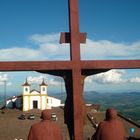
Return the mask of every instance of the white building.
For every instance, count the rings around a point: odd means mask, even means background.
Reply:
[[[31,86],[27,81],[26,79],[26,81],[23,85],[23,111],[27,111],[35,108],[38,109],[42,110],[53,107],[57,107],[61,105],[61,100],[57,99],[53,97],[48,96],[47,92],[47,88],[48,86],[46,83],[45,85],[44,78],[42,82],[40,85],[40,91],[34,90],[36,89],[31,90]]]

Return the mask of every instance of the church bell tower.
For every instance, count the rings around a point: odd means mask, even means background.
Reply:
[[[25,94],[29,94],[30,92],[30,85],[27,80],[27,78],[25,82],[22,86],[23,86],[23,92],[24,96]]]
[[[45,83],[44,78],[42,82],[40,85],[40,94],[47,94],[47,86],[49,86]]]

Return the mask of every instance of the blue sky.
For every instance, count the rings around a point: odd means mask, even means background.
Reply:
[[[69,45],[64,44],[62,45],[59,44],[59,38],[60,32],[68,31],[68,13],[67,0],[0,0],[0,61],[31,60],[69,60]],[[138,0],[79,0],[80,28],[81,32],[87,32],[88,35],[86,44],[81,45],[81,58],[86,60],[105,59],[140,59],[140,1]],[[85,90],[107,91],[111,92],[122,91],[140,91],[140,69],[135,70],[114,70],[101,74],[89,77],[85,81]],[[7,80],[7,94],[15,92],[20,94],[23,91],[21,86],[27,77],[34,87],[38,83],[40,83],[42,78],[45,78],[49,85],[48,89],[50,93],[60,91],[61,89],[62,80],[57,77],[53,77],[49,75],[42,74],[35,72],[0,72],[0,91],[3,92],[3,80]]]

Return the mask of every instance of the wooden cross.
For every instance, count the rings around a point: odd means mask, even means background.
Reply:
[[[60,76],[64,78],[67,95],[64,112],[65,119],[65,123],[67,123],[70,135],[70,139],[78,140],[82,140],[84,139],[83,126],[84,117],[86,113],[86,110],[84,106],[83,95],[84,78],[87,76],[107,71],[111,69],[131,69],[140,68],[140,60],[100,60],[82,61],[80,58],[80,43],[85,43],[86,37],[86,33],[80,33],[79,30],[79,25],[78,4],[78,0],[69,0],[69,29],[70,29],[69,33],[61,33],[61,36],[60,43],[70,43],[70,61],[20,61],[4,62],[0,62],[0,71],[34,71]]]

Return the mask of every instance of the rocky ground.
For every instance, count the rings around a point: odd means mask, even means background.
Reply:
[[[27,140],[27,138],[30,128],[33,123],[38,122],[42,119],[40,119],[41,111],[39,110],[32,110],[28,112],[23,112],[19,110],[15,109],[7,109],[3,111],[5,112],[0,112],[0,140],[19,140],[19,139],[23,140]],[[58,119],[56,122],[60,127],[62,131],[64,140],[69,140],[69,134],[67,128],[67,127],[64,123],[64,113],[62,108],[53,108],[52,111],[53,112],[57,115]],[[139,140],[140,138],[140,128],[138,128],[132,124],[122,119],[123,122],[125,126],[128,138],[130,135],[130,128],[133,127],[135,128],[135,134],[133,137],[135,138],[131,138],[133,140]],[[89,140],[90,137],[94,134],[95,130],[95,129],[89,120],[87,119],[86,123],[84,127],[84,140]],[[95,112],[90,112],[93,117],[96,121],[98,123],[103,120],[105,116],[104,113],[105,112],[101,112],[93,113]],[[30,120],[28,119],[27,118],[32,112],[35,116],[35,118],[34,120]],[[26,116],[26,120],[22,120],[18,119],[19,116],[24,113]],[[129,137],[129,140],[131,139]]]
[[[6,109],[3,114],[1,111],[0,116],[0,140],[14,140],[18,139],[27,140],[27,138],[30,128],[33,123],[38,122],[42,119],[40,119],[41,111],[39,110],[32,110],[28,112],[23,112],[19,110],[13,109]],[[59,108],[55,108],[51,110],[57,115],[58,119],[56,122],[60,127],[63,133],[63,136],[64,140],[69,140],[69,136],[68,132],[67,127],[64,123],[64,114],[63,109]],[[88,139],[95,131],[90,122],[88,121],[84,128],[85,139]],[[35,116],[35,118],[34,120],[30,120],[28,119],[27,118],[32,112]],[[26,116],[26,119],[24,120],[22,120],[18,119],[19,116],[24,113]]]

